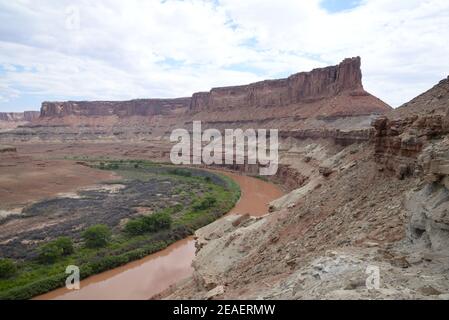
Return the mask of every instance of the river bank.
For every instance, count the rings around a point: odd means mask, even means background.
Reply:
[[[81,290],[70,291],[65,288],[58,289],[37,297],[42,300],[53,299],[69,300],[78,299],[148,299],[179,281],[190,276],[193,271],[191,264],[195,254],[195,243],[193,237],[188,237],[173,244],[165,249],[141,259],[122,266],[90,277],[81,281]],[[241,197],[235,206],[228,214],[249,214],[253,216],[259,216],[268,213],[268,203],[282,195],[282,191],[275,185],[260,179],[224,171],[220,173],[232,179],[241,187]]]

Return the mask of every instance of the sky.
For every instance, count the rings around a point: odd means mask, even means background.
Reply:
[[[0,112],[9,111],[39,110],[42,101],[89,100],[120,100],[138,98],[165,98],[187,96],[199,91],[208,91],[213,87],[244,84],[266,79],[286,77],[294,73],[337,64],[346,57],[361,56],[364,88],[394,107],[404,103],[433,86],[449,74],[449,1],[445,0],[236,0],[94,0],[69,1],[65,0],[0,0]]]

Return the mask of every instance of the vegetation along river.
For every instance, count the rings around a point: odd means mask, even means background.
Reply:
[[[177,282],[190,276],[193,271],[191,264],[195,254],[194,237],[189,237],[173,244],[165,249],[150,255],[144,258],[105,272],[92,276],[81,281],[81,289],[70,291],[65,288],[58,289],[37,297],[37,299],[148,299]],[[282,196],[282,191],[275,185],[257,178],[247,176],[229,172],[221,172],[239,184],[241,191],[241,197],[235,207],[227,214],[249,214],[255,216],[263,215],[268,213],[268,203],[273,200]]]

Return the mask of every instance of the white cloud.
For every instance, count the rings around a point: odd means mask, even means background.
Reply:
[[[142,97],[165,97],[186,96],[196,91],[209,89],[216,86],[239,84],[279,76],[340,62],[344,57],[362,55],[365,88],[395,106],[407,101],[430,87],[447,74],[449,69],[449,27],[449,3],[445,0],[402,0],[398,1],[366,0],[354,9],[332,14],[321,8],[319,0],[272,0],[168,1],[111,0],[95,1],[82,0],[78,1],[25,0],[15,1],[0,0],[0,96],[13,104],[18,95],[81,97],[88,99],[126,99]]]

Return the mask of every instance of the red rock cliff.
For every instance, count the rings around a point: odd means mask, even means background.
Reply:
[[[268,80],[247,85],[218,88],[214,88],[209,92],[205,92],[195,93],[192,98],[191,111],[202,111],[224,107],[230,108],[235,107],[250,107],[255,106],[259,107],[282,106],[305,102],[311,102],[337,95],[342,92],[351,92],[357,95],[365,95],[362,84],[361,63],[360,57],[346,59],[338,65],[324,68],[315,69],[310,72],[303,72],[292,75],[286,79]]]
[[[164,115],[173,112],[177,109],[185,109],[187,110],[190,104],[190,98],[178,98],[176,99],[142,99],[126,101],[85,101],[77,102],[73,101],[63,102],[43,102],[41,110],[41,118],[61,117],[73,115],[78,116],[103,116],[114,115],[119,117],[136,116],[143,116]]]
[[[14,122],[25,121],[30,122],[37,119],[38,118],[40,113],[37,111],[26,111],[24,112],[12,112],[6,113],[4,112],[0,112],[0,121]]]

